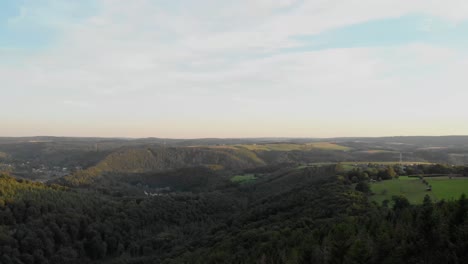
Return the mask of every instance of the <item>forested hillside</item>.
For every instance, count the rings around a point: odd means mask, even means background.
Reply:
[[[460,200],[432,202],[428,196],[421,205],[412,205],[403,197],[395,197],[383,206],[370,202],[367,190],[356,191],[353,184],[336,176],[336,166],[323,166],[301,169],[261,169],[265,173],[256,182],[222,184],[213,180],[204,183],[212,188],[201,189],[196,185],[179,185],[179,190],[153,195],[136,194],[119,189],[120,195],[111,195],[114,184],[108,184],[106,193],[96,189],[70,189],[15,179],[7,175],[0,176],[0,263],[50,263],[285,263],[461,263],[468,257],[465,249],[468,244],[468,201],[463,196]],[[174,181],[183,184],[182,175],[187,173],[169,175],[175,177]],[[156,185],[162,181],[166,184],[171,178],[158,176]],[[201,168],[198,175],[205,175]]]
[[[258,158],[255,152],[243,148],[219,147],[189,147],[177,148],[153,147],[151,148],[132,148],[119,150],[109,155],[95,166],[89,168],[66,177],[59,182],[64,184],[76,186],[81,185],[89,185],[104,174],[110,174],[158,172],[197,167],[203,166],[215,171],[220,170],[240,170],[262,166],[266,164],[264,161]]]
[[[169,148],[159,147],[157,148],[149,148],[127,149],[113,153],[100,162],[96,167],[104,172],[108,171],[117,172],[137,172],[160,171],[205,165],[210,166],[219,167],[219,169],[239,169],[265,165],[265,163],[257,157],[255,153],[244,149],[230,148],[226,147],[220,148],[191,147],[181,148]]]

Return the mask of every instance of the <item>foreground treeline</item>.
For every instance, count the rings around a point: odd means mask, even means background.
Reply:
[[[195,252],[186,254],[183,259],[185,263],[371,263],[464,263],[468,257],[468,228],[466,218],[467,208],[467,200],[463,198],[454,202],[444,202],[433,204],[427,197],[422,206],[410,206],[406,199],[399,197],[395,197],[395,206],[391,208],[378,208],[372,205],[363,216],[345,216],[332,219],[313,220],[306,216],[296,216],[292,219],[286,217],[278,221],[260,221],[256,223],[251,223],[241,230],[236,229],[225,237],[224,233],[214,245],[199,249]]]
[[[94,192],[76,192],[15,179],[3,174],[0,178],[0,222],[0,263],[26,263],[30,264],[45,263],[100,263],[113,259],[130,259],[142,256],[165,256],[181,254],[188,240],[197,238],[226,218],[231,211],[238,211],[236,201],[214,192],[205,194],[195,195],[189,193],[162,197],[146,198],[125,197],[117,200]]]
[[[404,197],[396,197],[386,206],[377,205],[369,202],[364,192],[355,191],[352,185],[337,179],[335,167],[326,167],[274,172],[251,184],[223,186],[212,190],[194,193],[185,191],[153,197],[126,195],[118,197],[106,195],[94,190],[76,190],[18,180],[6,175],[0,176],[0,263],[30,264],[81,263],[301,263],[461,263],[468,258],[468,222],[467,218],[468,202],[463,196],[460,200],[434,203],[427,197],[422,205],[410,205]]]

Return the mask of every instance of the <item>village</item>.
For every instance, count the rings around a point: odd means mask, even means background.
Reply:
[[[6,162],[0,162],[0,172],[7,172],[12,174],[18,177],[30,180],[42,182],[66,176],[77,171],[81,171],[83,168],[80,166],[71,167],[49,166],[42,164],[34,164],[28,161],[10,161]]]

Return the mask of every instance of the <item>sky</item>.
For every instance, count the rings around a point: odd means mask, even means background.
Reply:
[[[178,138],[230,137],[329,137],[354,136],[453,135],[468,135],[468,1],[460,0],[131,0],[0,0],[0,136],[39,136],[161,137]]]

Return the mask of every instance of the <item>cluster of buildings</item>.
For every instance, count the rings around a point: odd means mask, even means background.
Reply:
[[[14,163],[12,162],[8,163],[0,163],[0,171],[9,172],[20,176],[24,178],[29,178],[32,180],[39,180],[43,179],[45,180],[62,177],[70,174],[76,171],[79,171],[83,169],[81,166],[71,167],[49,166],[42,164],[38,165],[34,165],[29,162],[20,162]]]

